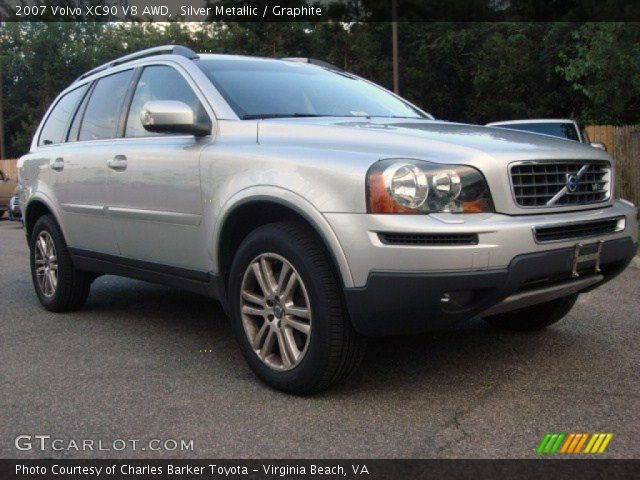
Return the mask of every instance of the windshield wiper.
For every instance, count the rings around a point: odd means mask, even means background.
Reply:
[[[375,118],[387,118],[406,119],[414,119],[418,120],[429,119],[428,117],[424,117],[404,116],[393,116],[395,115],[385,116],[373,115],[370,117]]]
[[[333,115],[323,114],[301,113],[274,113],[270,114],[269,113],[265,114],[247,114],[240,117],[244,120],[257,119],[282,118],[293,118],[316,117],[343,117],[366,118],[370,117],[363,115]]]
[[[260,119],[277,118],[300,117],[317,117],[326,116],[328,115],[323,115],[303,113],[282,113],[284,114],[276,113],[268,113],[266,114],[247,114],[242,116],[242,119],[246,120],[251,119]]]

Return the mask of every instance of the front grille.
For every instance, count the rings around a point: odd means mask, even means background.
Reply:
[[[444,245],[478,245],[478,234],[423,234],[401,233],[378,233],[381,242],[388,245],[423,245],[427,246],[431,245],[435,246]]]
[[[620,230],[618,225],[621,218],[615,218],[606,220],[575,223],[549,227],[535,227],[534,230],[535,237],[538,242],[546,242],[566,240],[590,237],[613,233]]]
[[[610,192],[610,165],[605,162],[584,162],[577,161],[559,162],[522,163],[511,166],[511,179],[515,200],[518,205],[526,208],[553,207],[587,205],[608,200]]]

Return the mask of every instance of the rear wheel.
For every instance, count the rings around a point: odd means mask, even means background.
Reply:
[[[232,265],[229,284],[229,298],[235,332],[245,358],[256,375],[271,387],[288,393],[305,394],[320,391],[347,377],[356,369],[364,354],[365,340],[353,328],[344,306],[339,283],[322,246],[308,227],[295,221],[264,225],[248,235],[239,248]]]
[[[48,310],[58,312],[77,310],[83,306],[88,296],[93,276],[74,268],[67,246],[59,226],[51,215],[44,215],[38,219],[33,229],[30,240],[31,271],[33,283],[41,304]]]
[[[557,322],[567,315],[572,308],[578,298],[578,294],[568,296],[545,303],[539,304],[509,312],[486,317],[484,319],[489,325],[499,328],[517,331],[531,331],[540,330]]]

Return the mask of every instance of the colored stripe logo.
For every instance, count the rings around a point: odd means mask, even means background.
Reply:
[[[543,438],[536,451],[539,454],[577,454],[581,453],[586,454],[599,454],[604,453],[614,435],[611,433],[547,433]]]

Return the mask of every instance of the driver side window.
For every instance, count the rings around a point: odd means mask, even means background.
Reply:
[[[145,103],[155,100],[170,100],[183,102],[191,107],[199,121],[207,121],[209,117],[194,91],[181,74],[171,67],[162,65],[145,67],[136,86],[127,118],[125,137],[144,137],[162,135],[145,130],[140,119],[140,113]]]

